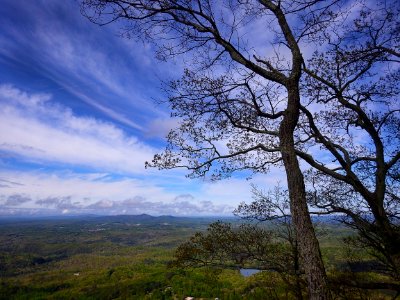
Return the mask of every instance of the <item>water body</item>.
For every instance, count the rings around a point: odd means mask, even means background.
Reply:
[[[244,268],[240,269],[240,274],[245,277],[248,277],[261,271],[262,270],[256,269],[242,269]]]

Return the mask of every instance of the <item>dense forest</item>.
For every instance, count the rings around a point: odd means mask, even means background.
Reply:
[[[183,299],[190,296],[199,299],[295,299],[296,295],[290,285],[292,278],[284,275],[279,270],[265,269],[262,260],[242,261],[240,265],[232,262],[225,251],[225,264],[203,265],[191,265],[193,254],[183,255],[191,244],[192,249],[205,250],[198,244],[193,248],[194,241],[200,237],[211,242],[215,256],[222,253],[217,251],[216,229],[223,227],[240,234],[240,228],[256,225],[252,223],[245,223],[239,218],[229,218],[218,222],[212,218],[198,218],[152,217],[147,215],[131,216],[57,218],[21,220],[2,220],[0,228],[0,299]],[[368,290],[350,285],[346,286],[340,279],[345,275],[353,281],[358,277],[369,278],[385,275],[371,272],[377,261],[365,251],[356,249],[345,241],[355,233],[331,218],[320,218],[315,220],[322,253],[331,284],[335,286],[334,294],[337,299],[394,299],[396,292],[389,290]],[[255,226],[266,231],[279,231],[278,224],[265,223]],[[247,277],[241,275],[240,268],[256,268],[262,271]],[[286,247],[282,245],[270,253],[278,262]],[[303,296],[307,294],[302,281]],[[223,236],[228,237],[230,233],[225,230]]]
[[[253,202],[241,203],[233,213],[235,218],[220,220],[215,219],[138,216],[124,216],[29,220],[3,220],[0,229],[0,297],[10,299],[182,299],[189,297],[204,299],[303,299],[322,300],[345,299],[397,299],[400,295],[400,67],[400,2],[393,0],[374,1],[362,0],[242,0],[219,1],[209,0],[80,0],[80,12],[89,22],[119,30],[120,35],[143,45],[151,58],[176,64],[176,74],[161,75],[160,104],[168,106],[168,112],[176,122],[167,135],[163,148],[144,163],[145,167],[163,170],[184,169],[187,177],[213,182],[234,176],[239,180],[261,175],[265,180],[272,168],[284,172],[284,184],[273,188],[265,182],[253,187]],[[18,197],[17,205],[32,200]]]

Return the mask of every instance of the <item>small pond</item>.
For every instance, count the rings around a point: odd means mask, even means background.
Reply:
[[[240,274],[245,277],[248,277],[261,271],[262,270],[256,269],[242,269],[244,268],[240,269]]]

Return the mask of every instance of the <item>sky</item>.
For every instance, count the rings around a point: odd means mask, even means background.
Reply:
[[[250,182],[268,188],[284,178],[280,170],[273,170],[267,175],[257,175],[250,181],[239,175],[227,180],[212,182],[207,179],[188,179],[184,170],[168,170],[144,169],[145,161],[151,160],[153,155],[162,151],[166,143],[165,136],[179,121],[171,118],[168,106],[162,103],[161,80],[177,78],[182,68],[179,61],[161,63],[157,61],[151,45],[120,37],[118,25],[100,26],[91,23],[81,15],[78,1],[38,0],[34,1],[16,0],[3,0],[0,9],[0,216],[31,215],[65,215],[88,214],[112,215],[121,214],[140,214],[188,216],[229,215],[241,201],[251,201]]]

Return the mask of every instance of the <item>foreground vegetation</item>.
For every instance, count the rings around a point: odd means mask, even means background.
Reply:
[[[136,216],[94,217],[57,220],[36,220],[2,221],[0,226],[0,299],[182,299],[187,296],[210,299],[293,299],[286,284],[276,271],[263,271],[246,278],[242,276],[237,268],[206,267],[200,268],[183,268],[176,266],[174,257],[175,249],[199,231],[204,233],[213,219],[203,219],[162,217],[156,218],[144,215]],[[334,223],[325,222],[320,238],[323,255],[328,273],[333,281],[340,274],[339,270],[347,270],[349,251],[343,242],[343,238],[352,235],[351,231]],[[390,299],[394,297],[393,293],[383,290],[371,292],[354,288],[346,291],[336,290],[337,297],[347,296],[351,299]],[[370,276],[368,272],[358,271],[357,276]],[[233,227],[238,227],[238,221],[232,219]],[[366,254],[357,253],[367,259]]]

